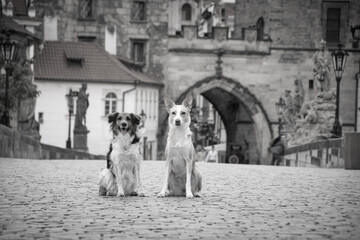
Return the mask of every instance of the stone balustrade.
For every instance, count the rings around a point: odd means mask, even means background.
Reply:
[[[0,125],[0,157],[9,158],[15,158],[38,159],[105,159],[105,151],[103,155],[95,155],[85,152],[62,148],[41,143],[37,140],[33,138],[19,133],[15,130],[7,127],[3,125]],[[64,144],[65,146],[65,139]]]
[[[285,150],[284,165],[288,166],[299,167],[307,167],[330,168],[344,168],[344,159],[343,155],[344,139],[340,138],[341,139],[329,139],[321,141],[309,143],[302,145],[291,147]]]

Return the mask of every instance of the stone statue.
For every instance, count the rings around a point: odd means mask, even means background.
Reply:
[[[291,128],[293,127],[295,123],[295,120],[294,115],[295,117],[293,97],[291,96],[291,92],[290,90],[286,90],[285,93],[285,106],[283,112],[283,119],[286,126]]]
[[[314,67],[313,71],[314,73],[314,80],[315,78],[318,93],[325,91],[325,92],[329,91],[331,86],[330,77],[331,60],[331,56],[326,46],[326,41],[322,40],[320,42],[320,50],[315,53],[313,57]]]
[[[304,102],[304,88],[300,79],[296,79],[294,82],[295,86],[294,106],[294,111],[296,115],[299,113],[302,106]]]
[[[86,113],[87,109],[89,106],[89,102],[88,100],[89,94],[86,94],[87,84],[83,82],[82,87],[79,91],[79,92],[76,104],[76,112],[75,125],[75,129],[86,129]]]
[[[18,130],[22,133],[32,137],[38,140],[40,140],[41,137],[39,133],[40,129],[40,125],[35,119],[35,112],[36,98],[26,98],[28,99],[20,100],[20,109],[18,113]]]

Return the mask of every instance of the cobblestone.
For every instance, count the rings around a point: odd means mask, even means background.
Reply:
[[[323,169],[280,167],[268,166],[197,163],[203,177],[202,198],[188,199],[181,197],[157,198],[156,194],[161,190],[166,163],[162,161],[144,161],[142,167],[142,179],[146,198],[130,197],[122,198],[98,196],[98,174],[101,168],[105,166],[105,161],[83,160],[38,160],[0,159],[0,239],[122,239],[263,239],[358,239],[360,235],[360,171],[351,171],[339,169]]]

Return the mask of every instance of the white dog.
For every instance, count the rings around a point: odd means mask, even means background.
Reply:
[[[99,195],[103,196],[106,195],[115,195],[119,197],[129,196],[144,196],[140,179],[140,165],[143,158],[140,153],[139,143],[140,139],[137,133],[137,128],[140,122],[141,117],[134,114],[122,113],[116,112],[108,115],[108,122],[110,123],[113,134],[113,138],[108,155],[107,164],[108,167],[102,170],[100,174]]]
[[[165,152],[166,158],[166,166],[167,168],[165,176],[165,181],[162,189],[158,196],[162,197],[174,195],[175,196],[181,196],[186,195],[187,198],[199,197],[199,193],[201,190],[202,178],[199,172],[195,167],[196,155],[192,140],[192,133],[189,128],[191,120],[190,113],[192,105],[192,95],[188,94],[184,101],[183,100],[182,105],[175,105],[174,101],[165,94],[164,100],[169,116],[169,130]]]

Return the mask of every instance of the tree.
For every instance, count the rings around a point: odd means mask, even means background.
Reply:
[[[35,98],[39,96],[40,92],[36,89],[36,85],[32,83],[32,78],[33,74],[29,64],[27,61],[25,64],[13,63],[10,64],[11,71],[10,69],[9,83],[9,111],[15,111],[19,109],[19,105],[20,101],[30,98]],[[0,82],[0,110],[1,114],[4,110],[5,94],[5,77],[1,77]]]

